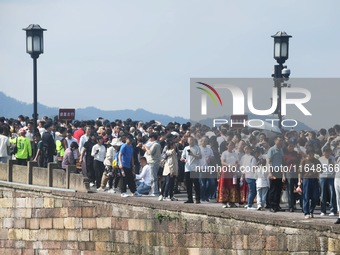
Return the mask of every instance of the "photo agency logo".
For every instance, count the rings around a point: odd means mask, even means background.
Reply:
[[[295,128],[298,124],[298,120],[291,118],[286,118],[282,119],[282,117],[274,118],[277,116],[289,116],[288,109],[299,113],[305,116],[313,116],[306,104],[311,100],[311,93],[308,89],[300,87],[295,87],[285,84],[283,80],[278,83],[275,81],[276,86],[271,85],[271,88],[267,86],[259,86],[260,80],[253,79],[252,83],[248,81],[243,84],[242,79],[232,82],[222,82],[218,81],[204,82],[195,80],[191,82],[191,116],[194,121],[205,119],[212,119],[211,126],[215,127],[222,124],[228,124],[232,127],[247,126],[253,128],[258,128],[262,126],[267,122],[273,126],[277,126],[280,121],[281,127],[288,128]],[[255,118],[248,119],[248,114],[252,116],[259,116]],[[219,117],[230,115],[229,119]],[[270,116],[264,119],[263,116]]]

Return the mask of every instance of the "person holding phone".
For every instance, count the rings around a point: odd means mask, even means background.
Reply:
[[[196,172],[197,168],[199,169],[200,167],[200,160],[202,157],[201,150],[199,146],[198,145],[197,141],[194,137],[190,136],[188,139],[188,143],[189,145],[185,147],[182,153],[182,156],[181,161],[185,162],[185,176],[187,189],[187,193],[188,199],[185,203],[193,203],[192,185],[193,186],[194,185],[195,192],[195,196],[196,204],[200,204],[200,189],[199,176],[199,172]]]
[[[103,144],[103,138],[99,136],[97,139],[97,144],[92,147],[91,155],[94,157],[93,164],[95,174],[96,178],[96,185],[97,189],[99,189],[101,184],[101,180],[103,173],[105,169],[104,162],[103,164],[106,154],[106,149],[104,145]]]

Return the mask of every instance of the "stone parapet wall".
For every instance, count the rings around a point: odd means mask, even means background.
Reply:
[[[200,254],[204,255],[219,254],[340,254],[340,228],[309,222],[293,222],[273,217],[249,217],[249,212],[220,209],[169,202],[160,203],[140,198],[131,197],[123,199],[116,196],[69,191],[56,190],[0,182],[0,254],[128,254]]]
[[[49,163],[47,168],[38,167],[37,162],[28,162],[27,166],[16,165],[16,160],[7,160],[9,161],[5,164],[0,163],[0,181],[4,181],[17,183],[28,184],[36,185],[44,187],[50,187],[66,189],[70,189],[78,191],[86,192],[90,190],[88,178],[83,176],[82,174],[78,174],[77,171],[76,166],[68,166],[65,170],[61,169],[57,169],[57,164],[53,163]]]

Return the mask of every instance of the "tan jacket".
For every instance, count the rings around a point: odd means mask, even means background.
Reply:
[[[166,176],[170,174],[174,176],[177,176],[178,174],[178,161],[176,151],[173,149],[169,150],[168,149],[165,153],[167,156],[166,161],[164,165],[163,174],[163,176]]]

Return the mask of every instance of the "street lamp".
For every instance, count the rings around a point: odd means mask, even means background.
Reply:
[[[43,31],[47,31],[39,26],[40,25],[35,24],[31,24],[26,28],[22,29],[26,31],[26,52],[32,56],[33,60],[33,87],[34,85],[33,94],[33,101],[34,99],[33,106],[33,123],[34,127],[33,134],[35,134],[37,129],[37,115],[38,117],[37,110],[37,57],[44,52],[43,41]]]
[[[270,36],[274,38],[274,58],[277,62],[279,64],[274,66],[274,72],[272,76],[273,76],[274,80],[274,87],[277,87],[278,104],[275,113],[279,114],[278,115],[279,121],[279,127],[281,130],[282,126],[281,101],[281,90],[284,79],[288,79],[290,74],[290,70],[285,66],[283,66],[283,65],[288,58],[289,54],[289,40],[292,36],[289,35],[285,32],[280,32],[280,31],[275,34],[276,35]]]

